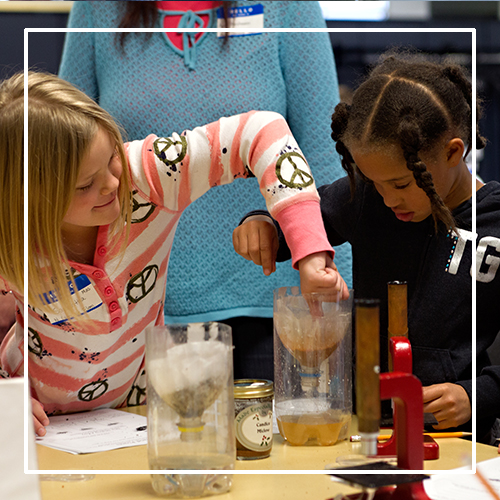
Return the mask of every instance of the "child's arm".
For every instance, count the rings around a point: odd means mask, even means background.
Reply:
[[[460,425],[467,422],[471,419],[471,402],[473,398],[472,379],[460,380],[455,383],[446,383],[431,385],[423,388],[424,410],[435,415],[439,423],[438,429],[443,429],[452,426]],[[500,384],[500,365],[490,365],[483,368],[476,378],[476,414],[478,418],[478,431],[482,427],[481,420],[493,417],[499,418]],[[482,437],[478,433],[478,440]]]
[[[23,334],[23,320],[22,313],[19,309],[17,321],[10,329],[5,336],[0,345],[0,368],[6,377],[14,377],[23,376],[23,355],[24,351]],[[35,432],[40,436],[46,435],[45,426],[49,424],[49,420],[43,409],[42,404],[32,397],[31,399],[33,420]]]
[[[471,404],[468,394],[460,384],[444,383],[423,387],[423,392],[424,412],[433,414],[436,418],[439,424],[433,428],[440,430],[458,426],[467,423],[472,417]]]
[[[40,402],[31,397],[32,411],[35,433],[40,436],[44,436],[46,433],[45,426],[49,425],[49,420]]]
[[[16,341],[16,323],[9,331],[1,345],[0,352],[0,356],[2,371],[6,376],[14,377],[23,376],[23,340]],[[45,426],[49,425],[49,419],[44,411],[43,406],[39,401],[32,397],[31,400],[33,420],[35,433],[40,436],[46,435]],[[17,369],[13,369],[12,366],[16,366],[18,364]],[[15,361],[14,365],[10,365],[12,361]],[[20,330],[22,331],[22,326]]]
[[[233,245],[237,253],[246,259],[262,266],[265,276],[275,271],[275,263],[280,245],[286,256],[285,242],[283,238],[279,238],[278,227],[270,217],[261,213],[247,218],[233,231]],[[338,272],[329,252],[319,252],[310,254],[299,260],[298,264],[302,293],[319,292],[332,293],[341,292],[341,299],[347,299],[349,294],[346,284]]]
[[[247,260],[253,261],[257,265],[261,266],[265,275],[268,276],[276,270],[276,260],[279,244],[278,230],[270,217],[262,214],[257,215],[253,215],[245,219],[243,223],[237,227],[233,232],[233,246],[236,252]]]
[[[240,177],[257,177],[258,183],[255,188],[260,188],[271,216],[279,222],[291,250],[293,267],[297,268],[298,261],[310,254],[318,252],[333,252],[325,233],[319,206],[319,197],[308,165],[284,118],[275,112],[253,111],[248,113],[221,119],[216,122],[167,138],[149,137],[142,141],[135,141],[127,145],[127,152],[134,188],[153,205],[174,214],[180,213],[193,201],[215,186],[229,183]]]
[[[346,300],[349,296],[349,292],[347,286],[338,271],[329,252],[319,252],[307,256],[298,262],[300,277],[300,286],[302,294],[317,292],[320,293],[329,293],[340,294],[340,300]]]

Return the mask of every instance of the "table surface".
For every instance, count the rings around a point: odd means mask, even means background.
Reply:
[[[275,434],[271,456],[265,459],[246,461],[237,461],[235,470],[243,473],[233,475],[233,485],[230,492],[216,497],[221,500],[248,500],[260,497],[276,499],[284,498],[288,500],[331,499],[340,493],[347,494],[359,491],[347,485],[334,482],[324,471],[326,466],[336,463],[337,458],[357,453],[359,444],[344,441],[328,447],[308,446],[292,446],[285,442],[281,436]],[[137,500],[159,498],[152,488],[149,474],[96,474],[95,478],[87,481],[41,481],[42,500],[77,500],[81,499],[104,500]],[[39,445],[37,449],[39,470],[83,470],[87,471],[118,470],[136,471],[149,470],[146,445],[84,455],[74,455]],[[473,444],[467,440],[456,438],[438,439],[440,450],[440,459],[424,462],[424,469],[428,471],[447,470],[463,466],[464,456],[471,456]],[[497,448],[476,443],[476,462],[498,457]],[[127,411],[145,415],[146,407],[127,408]],[[355,417],[351,427],[351,434],[356,433],[357,426]],[[271,474],[257,471],[278,471]],[[293,473],[282,473],[286,471],[302,471]],[[306,471],[318,471],[313,474]]]

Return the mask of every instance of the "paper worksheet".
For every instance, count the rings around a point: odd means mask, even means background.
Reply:
[[[433,500],[469,500],[473,498],[475,500],[492,500],[492,496],[476,476],[471,474],[438,475],[433,476],[428,480],[424,481],[424,487],[427,495]],[[477,464],[477,468],[488,481],[496,493],[500,495],[500,456]]]
[[[45,446],[75,454],[91,453],[147,444],[147,417],[113,409],[103,409],[88,412],[50,417],[50,423],[46,428],[46,436],[36,438],[37,443]]]

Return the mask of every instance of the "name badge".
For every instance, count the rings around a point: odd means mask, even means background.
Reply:
[[[86,275],[78,275],[74,280],[78,292],[85,311],[88,313],[102,306],[102,301],[97,292]],[[58,302],[57,296],[53,290],[43,294],[43,299],[46,305],[43,311],[34,310],[39,314],[49,320],[53,325],[57,325],[66,322],[68,319]],[[74,303],[77,308],[81,307],[80,302],[75,294],[73,283],[69,280],[68,285]]]
[[[229,9],[229,16],[231,20],[230,28],[243,28],[264,29],[264,8],[262,4],[257,4],[257,5],[234,7]],[[224,12],[221,6],[217,11],[217,28],[226,28],[226,21],[224,17]],[[237,32],[228,33],[228,37],[237,37],[261,34],[263,32]],[[226,36],[225,32],[220,32],[216,34],[220,39]]]

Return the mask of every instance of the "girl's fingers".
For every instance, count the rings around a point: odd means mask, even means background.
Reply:
[[[275,264],[278,245],[277,238],[274,238],[274,234],[275,228],[266,223],[266,226],[261,226],[259,232],[260,259],[264,274],[269,275],[275,271]]]
[[[46,430],[44,426],[39,422],[37,418],[33,416],[34,426],[35,432],[38,436],[42,437],[46,434]]]
[[[247,260],[251,260],[248,249],[248,235],[244,232],[243,226],[238,226],[233,232],[233,246],[236,252],[241,256]]]
[[[275,264],[276,256],[279,244],[276,229],[272,223],[258,220],[250,220],[233,230],[233,245],[236,252],[246,259],[254,262],[255,264],[263,267],[264,274],[268,275],[275,271],[276,268]]]
[[[43,406],[40,402],[33,398],[31,398],[32,410],[34,425],[36,434],[43,437],[46,433],[45,426],[49,425],[49,420],[43,408]]]

